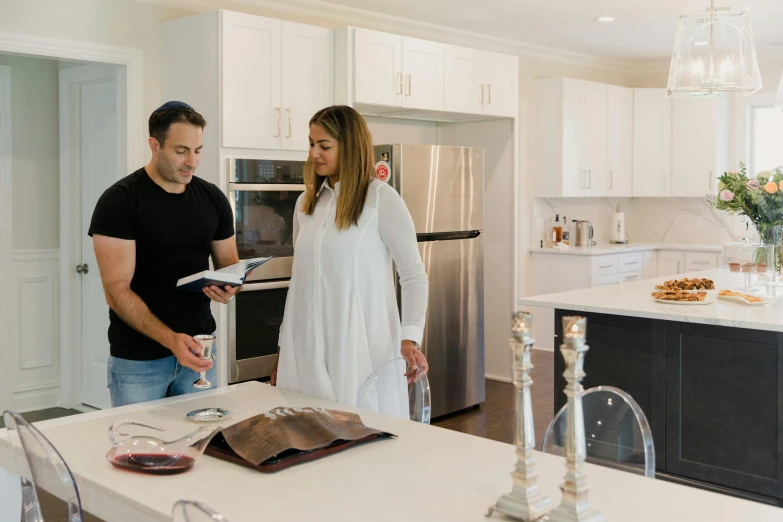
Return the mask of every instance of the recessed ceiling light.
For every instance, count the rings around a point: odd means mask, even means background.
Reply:
[[[616,20],[615,17],[607,16],[602,16],[604,17],[599,17],[595,19],[596,21],[601,22],[612,22]]]

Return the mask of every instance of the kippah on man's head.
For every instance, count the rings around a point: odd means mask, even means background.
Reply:
[[[194,110],[191,106],[183,102],[179,101],[168,101],[154,111],[154,112],[158,112],[163,110],[174,109],[189,109]]]

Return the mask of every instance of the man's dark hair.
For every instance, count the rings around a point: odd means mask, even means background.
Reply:
[[[149,135],[157,140],[163,148],[172,124],[181,122],[200,127],[203,129],[206,125],[205,119],[189,105],[181,102],[168,102],[152,113],[149,119]]]

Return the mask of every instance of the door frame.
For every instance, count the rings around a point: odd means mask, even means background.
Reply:
[[[126,48],[22,34],[0,32],[0,53],[69,61],[93,62],[123,66],[124,81],[118,77],[118,85],[122,84],[123,97],[119,99],[120,118],[125,122],[125,143],[118,149],[125,153],[125,172],[131,172],[143,164],[144,154],[143,77],[143,54],[140,49]],[[72,407],[80,404],[81,388],[79,384],[81,348],[71,343],[72,318],[71,314],[61,313],[59,327],[61,367],[61,407]],[[3,296],[9,295],[7,272],[11,259],[11,186],[10,153],[2,155],[4,145],[0,144],[0,160],[7,156],[7,163],[4,168],[0,165],[0,255],[0,295],[3,307],[8,306]],[[60,277],[60,310],[67,310],[71,303],[71,288],[64,284],[66,277]],[[63,234],[63,223],[67,223],[69,218],[62,205],[68,205],[70,201],[63,201],[63,189],[61,181],[60,191],[60,233]],[[63,266],[64,260],[69,259],[69,244],[60,241],[60,271],[67,270],[68,266]],[[0,308],[0,329],[6,331],[5,317],[4,308]],[[61,180],[65,175],[61,170]],[[3,399],[1,387],[0,399]]]
[[[12,164],[11,147],[12,143],[11,130],[11,67],[6,65],[0,65],[0,331],[7,332],[8,298],[10,294],[9,281],[9,267],[11,263],[12,249],[12,181],[11,172]],[[0,409],[11,406],[11,374],[8,362],[10,347],[8,343],[10,336],[3,334],[0,338],[0,383]]]
[[[87,65],[59,70],[59,128],[60,174],[59,179],[60,201],[60,315],[61,319],[60,330],[62,361],[61,382],[63,401],[68,400],[70,407],[83,403],[81,383],[83,379],[82,370],[83,366],[82,303],[81,280],[73,275],[74,265],[82,262],[82,244],[87,238],[82,236],[82,201],[75,201],[82,184],[80,154],[82,144],[80,132],[81,126],[81,112],[80,89],[84,86],[108,80],[116,81],[117,101],[117,162],[115,180],[124,177],[127,164],[125,146],[126,116],[121,109],[126,92],[124,67],[93,63]]]

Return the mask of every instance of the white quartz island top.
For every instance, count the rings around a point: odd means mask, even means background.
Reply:
[[[252,382],[200,393],[38,423],[39,429],[53,442],[73,470],[85,510],[110,522],[169,521],[173,503],[183,498],[200,500],[234,522],[333,521],[338,522],[501,521],[503,517],[484,518],[487,508],[511,488],[511,474],[516,458],[513,445],[384,416],[280,390],[265,384]],[[173,433],[185,434],[195,426],[184,418],[187,411],[212,405],[234,410],[233,423],[277,407],[319,406],[360,412],[366,425],[395,433],[398,438],[368,443],[331,456],[269,475],[203,455],[192,470],[180,475],[156,476],[137,474],[113,468],[104,457],[110,446],[105,429],[114,421],[129,417],[153,424]],[[651,522],[682,520],[727,520],[763,522],[781,521],[783,511],[778,508],[590,464],[585,465],[591,503],[602,510],[608,521]],[[559,487],[566,469],[562,457],[535,452],[540,489],[559,503]],[[0,429],[0,467],[16,469],[4,432]]]
[[[662,243],[638,243],[616,244],[607,243],[605,244],[600,244],[590,247],[532,247],[529,249],[531,253],[542,254],[556,254],[588,256],[610,255],[636,252],[665,250],[684,251],[713,252],[722,253],[722,245],[708,244],[684,244]]]
[[[776,302],[763,306],[750,306],[735,302],[718,299],[713,303],[696,305],[667,304],[656,302],[651,296],[655,285],[671,279],[694,278],[708,278],[714,281],[717,289],[736,289],[742,285],[743,274],[730,272],[720,269],[711,270],[654,278],[622,284],[583,289],[553,294],[521,298],[518,302],[522,307],[531,306],[665,320],[706,324],[771,331],[783,332],[783,298],[779,298]],[[778,294],[783,295],[783,287]]]

